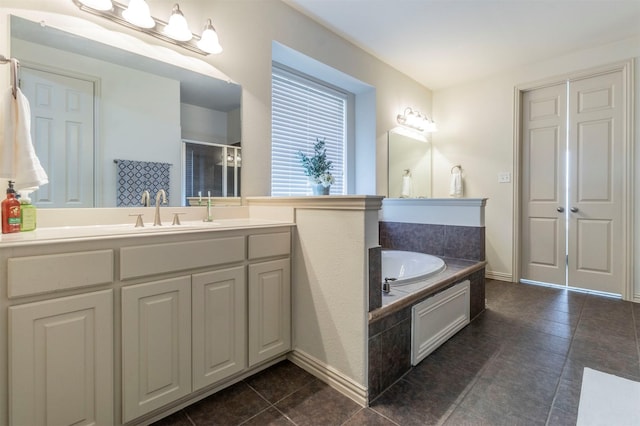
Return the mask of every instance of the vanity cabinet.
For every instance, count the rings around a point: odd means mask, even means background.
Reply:
[[[290,232],[281,232],[248,236],[249,275],[248,282],[249,328],[249,367],[291,350],[291,318],[290,251]],[[283,260],[272,258],[286,256]]]
[[[289,259],[272,260],[249,265],[249,365],[251,366],[288,351],[291,347],[291,313],[290,264]]]
[[[123,392],[123,421],[127,422],[172,402],[190,393],[216,384],[246,369],[288,352],[291,348],[290,231],[200,241],[127,247],[121,251],[121,278],[137,278],[157,272],[170,273],[189,265],[189,269],[198,267],[221,268],[176,278],[127,286],[122,288]]]
[[[123,421],[127,422],[141,415],[161,407],[191,392],[191,276],[174,278],[124,287],[122,291],[122,366],[123,388]]]
[[[114,425],[147,423],[175,410],[180,405],[195,401],[259,370],[291,349],[291,293],[290,268],[291,233],[288,225],[262,229],[245,229],[148,238],[95,239],[88,242],[39,246],[25,246],[0,252],[0,273],[8,277],[6,299],[2,299],[9,318],[6,341],[8,384],[2,390],[8,393],[8,416],[0,403],[0,424],[21,425],[64,425],[77,424]]]
[[[9,361],[10,367],[9,400],[10,424],[15,425],[108,425],[113,424],[114,401],[113,396],[113,290],[107,290],[11,306],[8,311],[9,327]]]
[[[123,421],[127,422],[185,396],[194,391],[216,383],[246,368],[246,299],[244,266],[231,268],[124,287],[122,291]]]
[[[192,275],[192,329],[193,389],[198,390],[218,382],[247,368],[246,353],[246,326],[247,320],[245,268],[241,266]]]

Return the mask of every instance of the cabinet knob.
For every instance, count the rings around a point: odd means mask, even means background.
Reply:
[[[558,208],[557,206],[557,211],[561,213],[565,211],[564,207],[559,206]]]
[[[569,210],[571,210],[571,212],[575,213],[579,211],[579,210],[577,207],[573,207]]]

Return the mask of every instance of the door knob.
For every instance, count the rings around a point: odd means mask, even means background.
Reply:
[[[576,207],[573,207],[569,210],[574,213],[579,211],[580,210]]]
[[[562,213],[563,212],[565,211],[564,207],[559,206],[558,208],[557,206],[557,211]]]

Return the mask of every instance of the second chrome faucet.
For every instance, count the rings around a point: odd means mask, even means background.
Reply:
[[[162,197],[162,204],[167,204],[166,193],[164,189],[160,189],[157,193],[156,195],[155,202],[155,207],[154,226],[160,226],[162,225],[161,221],[160,212],[160,204],[161,204],[160,200]]]
[[[144,190],[141,197],[141,202],[144,207],[149,207],[150,205],[150,194],[148,190]]]

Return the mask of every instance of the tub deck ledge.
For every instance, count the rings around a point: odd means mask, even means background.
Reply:
[[[422,289],[415,292],[411,293],[388,304],[369,312],[368,318],[370,324],[378,320],[437,293],[455,284],[465,277],[485,267],[488,262],[451,258],[443,258],[447,266],[446,270],[427,280],[428,284]]]

